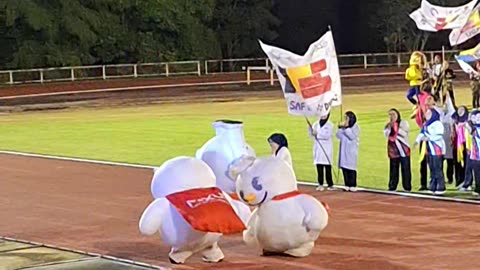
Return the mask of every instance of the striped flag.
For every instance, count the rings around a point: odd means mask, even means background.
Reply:
[[[263,50],[267,55],[275,69],[284,93],[289,113],[298,116],[322,116],[328,114],[333,106],[337,106],[341,105],[341,85],[340,76],[336,52],[332,34],[329,30],[325,35],[311,45],[305,55],[301,56],[279,48],[260,43]]]

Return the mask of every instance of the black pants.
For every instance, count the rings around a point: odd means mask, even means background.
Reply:
[[[405,157],[401,158],[396,158],[390,159],[390,173],[389,190],[394,192],[397,188],[399,180],[399,171],[401,167],[402,181],[402,186],[405,191],[411,191],[411,174],[410,157]]]
[[[430,191],[434,192],[439,191],[445,191],[445,185],[443,171],[443,156],[430,156],[428,161],[430,169],[430,174],[431,178],[430,185]]]
[[[426,190],[427,188],[428,182],[427,184],[428,179],[427,172],[427,164],[428,156],[425,156],[424,160],[421,162],[420,167],[420,179],[421,189]],[[422,144],[426,143],[422,141],[420,144],[419,151],[420,152],[421,152]]]
[[[332,178],[332,167],[333,166],[329,165],[316,164],[318,178],[317,179],[320,186],[323,186],[324,182],[324,172],[325,170],[326,181],[329,187],[333,187],[334,184]]]
[[[480,161],[478,160],[472,160],[471,163],[472,168],[474,173],[475,185],[475,192],[480,193]]]
[[[457,151],[455,148],[453,154],[454,154],[455,166],[455,178],[456,184],[454,185],[458,186],[460,185],[464,182],[465,178],[465,169],[467,162],[467,154],[466,149],[464,149],[463,154],[463,163],[464,165],[462,166],[461,162],[458,162],[457,155]]]
[[[343,168],[342,167],[343,177],[344,175],[345,186],[350,187],[356,187],[357,185],[357,171],[355,170],[351,170]]]
[[[454,166],[455,164],[454,159],[446,159],[447,167],[446,171],[446,175],[448,180],[448,183],[451,184],[453,183],[454,171]]]
[[[479,105],[480,101],[479,103],[480,97],[480,93],[479,91],[476,91],[472,92],[472,105],[474,109],[479,107],[480,103]]]

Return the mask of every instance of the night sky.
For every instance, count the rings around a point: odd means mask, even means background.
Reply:
[[[375,32],[369,25],[370,21],[375,19],[371,13],[372,9],[378,8],[376,7],[377,0],[273,0],[274,6],[273,12],[282,22],[278,32],[279,36],[272,44],[278,46],[299,54],[303,54],[311,43],[321,37],[328,29],[328,25],[331,25],[336,46],[338,53],[357,53],[386,52],[386,48],[384,43],[382,33]],[[443,31],[436,33],[432,33],[426,45],[426,50],[440,50],[442,45],[446,45],[446,49],[450,49],[448,38],[450,31]],[[459,49],[467,48],[477,45],[478,41],[472,41],[467,44],[463,44]],[[410,20],[407,13],[405,19]],[[359,8],[367,6],[369,8]]]
[[[338,0],[334,1],[314,0],[274,0],[274,13],[282,22],[279,31],[279,37],[274,41],[275,45],[282,47],[297,53],[302,53],[306,51],[309,45],[323,35],[328,29],[328,25],[331,25],[335,40],[338,52],[364,52],[373,47],[369,45],[371,38],[361,35],[362,31],[358,31],[367,23],[366,20],[362,20],[357,6],[362,5],[362,1],[356,0]]]

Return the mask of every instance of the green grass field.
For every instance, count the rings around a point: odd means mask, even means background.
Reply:
[[[211,124],[215,119],[225,118],[244,121],[245,135],[248,143],[253,146],[258,155],[269,155],[270,151],[266,138],[273,132],[284,132],[288,138],[298,179],[306,181],[315,181],[316,175],[312,161],[312,147],[313,141],[308,138],[305,119],[288,115],[284,100],[253,100],[221,103],[171,104],[133,107],[34,112],[9,114],[0,116],[0,149],[18,151],[140,164],[157,165],[170,158],[181,155],[193,156],[196,150],[215,134]],[[403,118],[408,118],[411,112],[411,107],[405,98],[403,92],[382,93],[373,94],[345,95],[344,100],[343,111],[353,110],[357,115],[361,130],[358,178],[359,186],[386,189],[388,181],[388,160],[386,150],[386,141],[383,135],[383,128],[388,118],[387,111],[394,106],[401,111]],[[413,185],[416,189],[419,185],[418,154],[416,150],[412,159]],[[470,95],[468,89],[457,89],[457,104],[470,104]],[[410,120],[411,128],[410,138],[412,142],[420,129]],[[332,113],[331,121],[336,125],[340,118],[338,107]],[[341,177],[336,183],[344,183]],[[339,145],[335,139],[335,149]]]

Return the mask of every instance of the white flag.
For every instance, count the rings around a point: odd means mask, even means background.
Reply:
[[[466,62],[462,60],[457,56],[455,56],[456,59],[459,65],[464,72],[468,74],[472,74],[472,73],[478,76],[480,75],[471,65]]]
[[[461,44],[480,33],[480,5],[477,5],[471,13],[467,22],[462,28],[454,29],[451,33],[449,37],[450,42],[451,46],[455,46]]]
[[[341,95],[341,85],[339,69],[332,32],[328,31],[325,35],[311,45],[305,55],[301,56],[279,48],[267,45],[260,42],[262,48],[274,66],[285,96],[289,113],[298,116],[322,116],[327,115],[330,111],[332,106],[338,106],[342,104]]]
[[[421,7],[409,15],[414,20],[416,24],[418,29],[425,31],[436,32],[449,29],[455,29],[462,28],[467,22],[474,7],[478,0],[474,0],[462,6],[458,7],[445,7],[437,6],[430,4],[427,0],[422,0]]]

